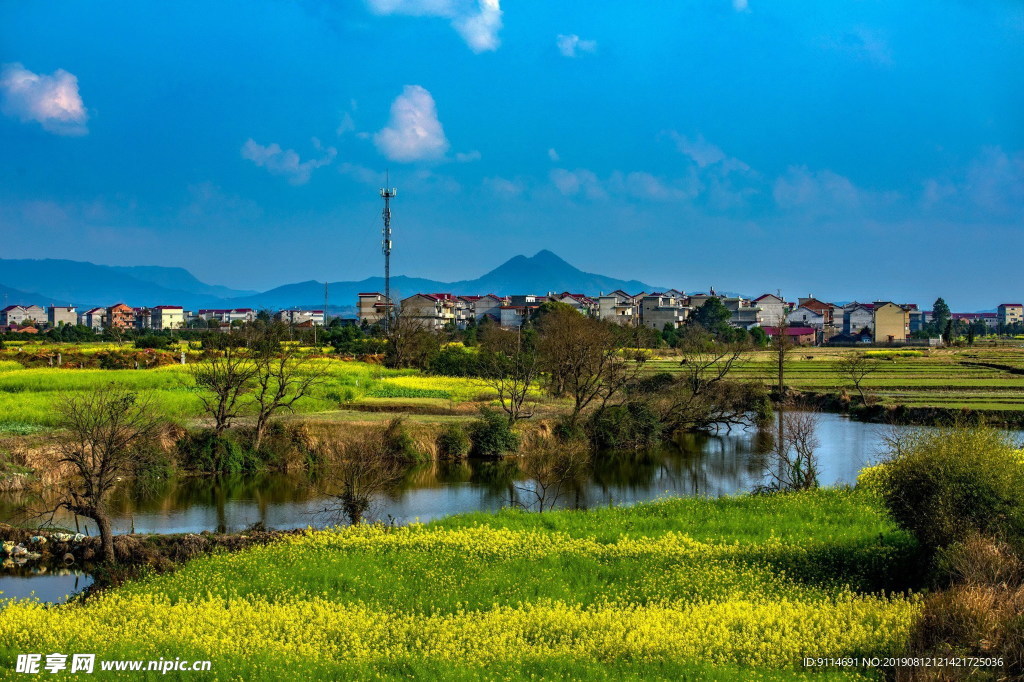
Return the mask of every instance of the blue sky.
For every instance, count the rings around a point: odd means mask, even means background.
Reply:
[[[475,277],[516,254],[548,248],[585,270],[692,290],[717,289],[849,300],[890,299],[928,304],[941,294],[958,310],[981,309],[1024,296],[1024,5],[1018,2],[799,2],[748,0],[613,2],[478,0],[326,0],[43,3],[7,0],[0,5],[0,224],[6,257],[63,257],[112,264],[182,265],[210,282],[258,289],[306,279],[357,280],[380,272],[378,189],[388,168],[399,194],[394,206],[393,272],[449,280]]]

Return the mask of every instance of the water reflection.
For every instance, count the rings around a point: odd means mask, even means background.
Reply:
[[[320,513],[334,489],[328,472],[320,475],[265,474],[229,477],[187,477],[144,485],[127,483],[117,490],[112,500],[115,531],[168,533],[241,530],[257,522],[273,529],[322,525],[328,520]],[[605,453],[596,456],[586,476],[562,492],[560,505],[586,507],[637,502],[666,495],[715,497],[750,490],[764,482],[764,471],[775,443],[772,430],[736,429],[718,434],[683,434],[673,443],[645,452]],[[529,486],[515,459],[424,464],[410,467],[396,486],[375,502],[373,517],[402,523],[428,520],[460,512],[497,509],[510,503]],[[821,484],[854,483],[858,471],[877,457],[882,433],[888,427],[851,421],[838,415],[822,414],[819,418]],[[31,501],[24,495],[0,495],[0,519],[10,519],[15,509]],[[93,523],[67,516],[57,520],[62,526],[95,534]]]

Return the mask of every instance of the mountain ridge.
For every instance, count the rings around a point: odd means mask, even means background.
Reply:
[[[313,280],[285,284],[259,293],[202,282],[185,268],[161,266],[112,266],[62,259],[0,259],[0,294],[6,293],[9,303],[47,305],[108,306],[120,301],[136,306],[150,306],[164,304],[181,305],[189,309],[250,307],[255,308],[322,307],[324,303],[324,282]],[[638,280],[625,280],[582,271],[547,249],[542,249],[532,256],[516,255],[479,277],[451,282],[401,275],[391,277],[392,296],[399,298],[423,292],[448,292],[458,294],[502,294],[525,293],[542,294],[565,291],[595,295],[620,289],[633,293],[660,289]],[[375,276],[360,280],[331,282],[328,287],[331,308],[354,308],[359,292],[384,290],[383,277]]]

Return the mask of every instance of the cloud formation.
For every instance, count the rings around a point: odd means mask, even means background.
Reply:
[[[567,35],[559,34],[556,38],[556,44],[560,53],[565,57],[574,58],[583,53],[592,53],[596,52],[597,44],[596,40],[583,40],[578,35],[572,34]]]
[[[449,148],[449,144],[437,115],[435,102],[429,91],[418,85],[407,85],[392,104],[390,122],[374,136],[374,142],[381,153],[391,160],[401,162],[407,162],[442,158]]]
[[[313,170],[331,163],[336,156],[336,149],[332,147],[323,148],[319,141],[315,137],[313,141],[314,147],[325,154],[322,158],[302,161],[298,153],[291,149],[282,149],[280,145],[275,142],[265,146],[257,143],[251,137],[241,148],[242,157],[267,170],[270,174],[285,176],[292,185],[300,185],[308,182]]]
[[[23,122],[36,121],[47,131],[59,135],[80,136],[88,133],[87,123],[88,113],[79,94],[77,76],[59,68],[50,75],[38,74],[29,71],[20,63],[4,64],[0,70],[0,111],[9,116],[16,117]]]
[[[734,10],[738,12],[745,12],[749,11],[748,0],[733,0],[732,3]]]
[[[773,188],[773,197],[780,208],[787,209],[806,207],[820,209],[838,209],[856,207],[860,202],[860,192],[849,179],[829,170],[811,171],[805,166],[796,167],[790,166],[785,176],[778,177]]]
[[[433,16],[448,19],[452,27],[456,30],[473,52],[477,53],[496,50],[500,44],[498,33],[502,27],[502,12],[500,8],[500,0],[366,0],[370,10],[379,15]]]
[[[455,160],[460,163],[464,163],[477,161],[482,158],[482,154],[477,150],[472,150],[472,151],[463,153],[462,151],[455,154]]]

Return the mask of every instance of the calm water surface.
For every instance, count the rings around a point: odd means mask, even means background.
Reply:
[[[130,484],[117,491],[113,504],[115,532],[166,533],[213,531],[238,531],[258,522],[276,529],[332,525],[338,519],[322,512],[335,489],[329,478],[304,475],[268,474],[242,477],[193,477],[164,481],[151,488]],[[585,507],[632,503],[666,496],[719,496],[748,491],[764,481],[766,468],[771,462],[772,437],[753,429],[735,429],[715,435],[685,435],[675,444],[649,452],[599,455],[587,477],[559,500],[562,505]],[[370,517],[400,523],[430,520],[462,512],[498,509],[523,496],[523,489],[530,487],[513,459],[505,462],[475,461],[457,464],[433,464],[411,467],[395,490],[375,501]],[[879,459],[882,437],[891,427],[853,421],[835,414],[820,414],[817,428],[822,485],[853,484],[859,470]],[[53,602],[86,586],[84,575],[17,575],[0,571],[0,597],[23,596],[29,582],[39,598]],[[28,501],[22,496],[0,494],[0,520],[11,518],[17,508]],[[70,517],[57,520],[62,525],[95,535],[94,524]]]

